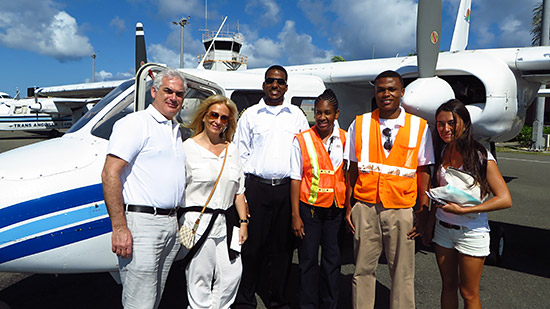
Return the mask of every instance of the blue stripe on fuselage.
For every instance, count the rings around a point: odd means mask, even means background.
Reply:
[[[16,204],[0,209],[0,229],[12,224],[51,213],[95,202],[104,201],[101,183],[89,186],[75,189],[53,194],[35,199]]]
[[[111,224],[109,218],[106,218],[76,226],[37,237],[0,249],[0,264],[9,261],[60,247],[98,236],[107,233],[111,232]],[[105,250],[110,250],[108,246]]]
[[[103,203],[72,211],[70,208],[67,212],[61,212],[54,216],[44,218],[15,227],[12,228],[0,233],[0,245],[4,243],[21,239],[47,231],[57,229],[61,227],[106,215],[107,215],[106,205]]]

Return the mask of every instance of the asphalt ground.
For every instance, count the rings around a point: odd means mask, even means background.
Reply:
[[[513,208],[488,214],[489,219],[505,229],[505,248],[503,262],[498,266],[485,265],[479,290],[484,308],[550,308],[549,296],[550,287],[550,156],[519,151],[509,152],[497,151],[497,158],[501,172],[507,182],[513,198]],[[121,286],[117,285],[108,273],[60,275],[38,275],[14,273],[0,273],[0,309],[11,308],[121,308],[120,302]],[[417,308],[439,308],[440,278],[432,248],[426,248],[417,242],[415,289]],[[160,308],[180,308],[185,306],[185,293],[184,271],[179,263],[175,263],[170,274]],[[338,308],[351,308],[351,278],[354,271],[350,235],[345,235],[342,240],[343,246],[343,263],[340,280],[340,299]],[[389,308],[390,280],[386,265],[382,256],[377,273],[377,285],[376,308]],[[0,152],[45,139],[46,137],[34,134],[24,133],[0,132]],[[288,292],[292,308],[297,308],[298,271],[296,254],[295,256],[288,287]]]

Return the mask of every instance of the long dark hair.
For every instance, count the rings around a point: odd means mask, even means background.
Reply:
[[[483,198],[491,192],[489,184],[487,180],[487,149],[474,139],[472,125],[470,115],[465,105],[460,101],[456,99],[451,99],[439,107],[436,112],[436,119],[438,114],[444,111],[452,113],[455,121],[455,133],[456,131],[456,121],[459,117],[463,122],[464,130],[460,136],[455,139],[456,148],[462,156],[463,160],[463,166],[464,170],[473,175],[477,184],[480,186]],[[433,135],[434,147],[436,165],[433,173],[437,173],[442,162],[443,150],[446,144],[441,138],[436,128]],[[431,178],[435,180],[436,176]]]

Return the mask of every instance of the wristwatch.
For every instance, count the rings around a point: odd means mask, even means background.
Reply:
[[[249,223],[249,219],[240,219],[239,222],[240,224],[244,223],[248,224]]]

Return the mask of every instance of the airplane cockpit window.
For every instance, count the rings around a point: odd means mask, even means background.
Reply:
[[[135,84],[133,79],[125,82],[121,84],[113,90],[108,94],[101,100],[90,110],[73,125],[67,132],[68,133],[75,132],[84,126],[96,115],[106,106],[110,103],[122,93]],[[131,96],[133,99],[133,94]]]
[[[114,123],[118,120],[131,113],[134,112],[134,93],[136,92],[132,92],[128,95],[105,115],[93,128],[91,132],[93,135],[101,138],[108,139],[110,137]]]

